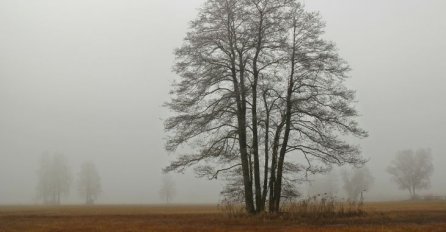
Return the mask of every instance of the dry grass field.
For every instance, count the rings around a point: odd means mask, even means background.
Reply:
[[[279,216],[275,218],[257,217],[231,217],[223,213],[215,206],[204,205],[200,206],[102,206],[85,207],[81,206],[45,207],[29,206],[6,206],[0,207],[0,232],[60,232],[65,231],[106,232],[175,231],[189,232],[200,231],[217,232],[224,231],[239,232],[260,231],[305,232],[309,231],[350,232],[358,231],[363,232],[381,231],[386,232],[402,232],[446,231],[446,202],[393,202],[389,203],[370,203],[365,206],[367,214],[363,216],[312,219],[304,218],[290,220]]]

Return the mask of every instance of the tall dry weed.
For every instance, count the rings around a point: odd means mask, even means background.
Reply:
[[[335,197],[331,196],[327,194],[313,196],[303,200],[292,202],[284,203],[281,210],[287,217],[294,218],[316,218],[314,219],[326,218],[343,217],[360,216],[365,215],[364,204],[362,201],[344,201]]]

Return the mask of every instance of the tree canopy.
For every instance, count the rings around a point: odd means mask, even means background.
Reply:
[[[175,51],[176,59],[174,70],[179,76],[171,91],[172,99],[166,105],[175,114],[164,122],[169,135],[166,148],[170,152],[189,150],[186,154],[182,153],[164,171],[181,171],[194,165],[198,175],[214,179],[224,175],[230,182],[224,193],[237,196],[244,200],[248,213],[256,213],[266,210],[266,202],[269,202],[269,211],[278,212],[281,198],[297,196],[295,186],[304,175],[325,171],[333,164],[341,165],[346,164],[360,165],[366,162],[361,156],[359,147],[348,143],[345,138],[349,136],[366,137],[367,133],[359,127],[355,119],[358,115],[354,107],[354,92],[345,87],[344,82],[350,67],[338,54],[334,44],[322,38],[325,25],[318,13],[306,11],[302,5],[294,0],[208,0],[200,10],[197,18],[191,22],[191,27],[184,40],[184,44]]]

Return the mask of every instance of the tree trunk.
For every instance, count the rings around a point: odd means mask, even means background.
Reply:
[[[265,160],[264,161],[264,178],[263,189],[261,206],[260,211],[264,211],[265,210],[266,200],[268,188],[268,173],[269,153],[269,127],[270,113],[269,108],[267,103],[266,92],[264,92],[263,95],[264,106],[266,110],[265,132],[264,151]]]
[[[254,201],[253,200],[252,182],[250,179],[250,171],[247,148],[246,117],[246,92],[244,80],[244,65],[241,51],[237,53],[236,43],[237,39],[235,30],[232,24],[233,20],[230,6],[227,6],[227,33],[230,49],[231,69],[231,73],[237,108],[238,134],[239,148],[242,170],[244,189],[245,207],[247,212],[251,214],[255,213]],[[236,61],[239,54],[239,65],[240,83],[237,78],[237,66]]]
[[[282,187],[283,169],[284,161],[288,144],[289,137],[291,128],[292,98],[293,91],[294,85],[295,61],[296,45],[296,25],[294,25],[293,38],[293,48],[291,56],[291,69],[289,81],[287,90],[286,103],[285,126],[284,137],[281,146],[279,158],[278,163],[277,175],[277,179],[275,185],[274,196],[275,194],[274,210],[279,211],[281,195]]]
[[[262,192],[260,177],[260,169],[258,137],[258,133],[257,104],[257,88],[259,78],[258,61],[259,56],[262,49],[261,45],[262,47],[263,14],[261,14],[257,35],[257,39],[256,52],[253,61],[253,73],[252,96],[252,122],[253,138],[253,142],[252,147],[253,145],[254,166],[255,186],[256,211],[259,212],[263,211],[262,202]]]
[[[259,212],[263,210],[262,205],[261,186],[260,177],[259,150],[258,141],[257,110],[257,79],[258,78],[254,77],[254,82],[252,86],[253,101],[252,104],[252,118],[253,138],[253,142],[252,146],[253,146],[254,169],[255,195],[256,207],[256,211]],[[254,76],[258,75],[258,73],[254,75]]]
[[[239,126],[238,132],[239,136],[240,158],[241,156],[242,170],[243,174],[245,202],[248,213],[255,213],[253,198],[252,185],[250,174],[250,170],[249,155],[247,151],[246,130],[246,123],[243,112],[240,112],[238,116]]]
[[[235,96],[236,94],[237,109],[238,129],[240,157],[241,159],[244,188],[245,206],[248,213],[253,214],[255,213],[254,203],[253,201],[252,182],[250,176],[250,166],[248,158],[247,146],[246,123],[246,105],[245,96],[244,79],[243,74],[244,70],[240,70],[240,87],[237,78],[237,73],[235,63],[235,52],[233,52],[232,65],[232,74]]]
[[[283,121],[278,126],[276,130],[273,145],[272,157],[270,175],[270,181],[269,186],[270,190],[269,199],[269,211],[272,212],[276,212],[279,210],[275,208],[275,204],[274,204],[276,196],[275,193],[276,176],[277,162],[278,151],[280,144],[280,136],[282,132],[283,124],[284,126]]]

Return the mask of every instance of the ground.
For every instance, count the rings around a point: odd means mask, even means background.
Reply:
[[[290,220],[279,217],[273,219],[260,216],[255,218],[249,217],[232,217],[220,211],[217,206],[206,205],[196,206],[175,205],[169,206],[73,206],[51,207],[27,206],[6,206],[0,207],[0,232],[60,232],[65,231],[72,232],[77,231],[90,232],[133,232],[152,231],[171,232],[175,231],[188,232],[198,231],[217,232],[223,231],[240,232],[260,231],[299,232],[317,232],[321,231],[338,232],[373,232],[377,231],[388,232],[397,232],[446,231],[446,202],[385,202],[365,204],[366,216],[358,216],[337,218],[307,219]]]

